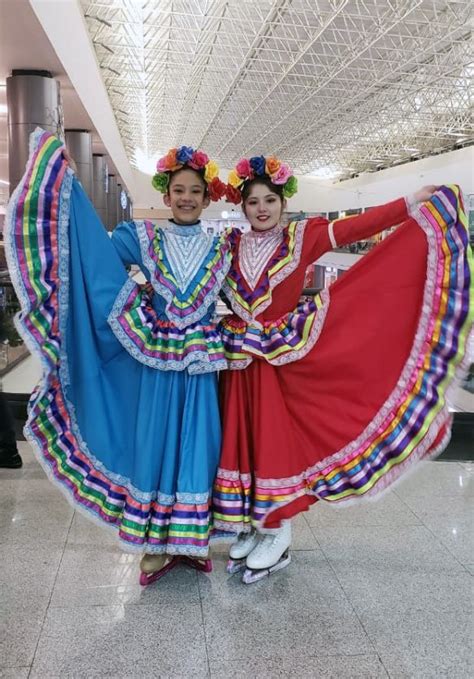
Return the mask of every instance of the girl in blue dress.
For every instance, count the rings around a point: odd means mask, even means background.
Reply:
[[[46,472],[76,507],[102,524],[115,529],[124,548],[141,552],[141,583],[148,584],[181,560],[209,571],[210,493],[218,462],[221,437],[216,372],[226,366],[222,347],[213,319],[215,303],[231,258],[226,236],[212,237],[202,231],[198,218],[211,199],[218,200],[226,189],[217,177],[218,167],[202,152],[186,147],[171,150],[158,164],[153,182],[174,216],[163,230],[146,221],[119,224],[110,238],[71,169],[63,144],[50,134],[38,129],[32,136],[30,157],[26,171],[10,202],[6,233],[10,270],[21,305],[18,326],[31,351],[40,357],[44,376],[31,397],[25,432]],[[144,287],[128,277],[126,266],[138,263],[148,282]]]

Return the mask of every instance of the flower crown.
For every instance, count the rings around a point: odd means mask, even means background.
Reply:
[[[153,176],[152,183],[153,187],[163,194],[167,193],[169,186],[170,178],[172,173],[184,167],[194,169],[200,173],[207,185],[207,192],[210,199],[214,201],[220,200],[225,194],[226,190],[226,186],[218,177],[219,171],[219,167],[216,162],[212,161],[203,151],[194,149],[187,146],[182,146],[177,148],[173,148],[168,151],[166,155],[159,159],[156,166],[157,173]]]
[[[234,169],[229,173],[228,182],[226,189],[226,196],[227,200],[236,204],[240,203],[242,199],[242,191],[246,182],[250,181],[259,177],[268,177],[272,183],[283,187],[283,197],[290,198],[297,192],[298,184],[297,179],[293,174],[291,169],[287,164],[283,163],[273,155],[266,158],[263,156],[257,156],[249,159],[243,158],[239,161]]]

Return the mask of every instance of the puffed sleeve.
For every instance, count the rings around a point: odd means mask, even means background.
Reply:
[[[135,264],[141,267],[143,266],[138,236],[135,222],[132,221],[128,222],[120,222],[112,232],[111,240],[124,265],[129,266]]]

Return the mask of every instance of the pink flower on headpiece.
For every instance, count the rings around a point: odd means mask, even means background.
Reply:
[[[165,156],[158,160],[156,167],[157,172],[159,173],[167,171],[167,168],[166,163],[167,157]]]
[[[272,176],[271,180],[273,184],[281,185],[286,184],[287,181],[292,174],[290,167],[286,164],[282,163],[279,169],[276,174]]]
[[[242,158],[236,165],[235,169],[238,175],[243,178],[249,178],[252,172],[249,160],[246,158]]]
[[[194,152],[194,153],[191,159],[188,163],[189,167],[197,170],[201,169],[205,167],[209,161],[209,157],[202,151],[198,150]]]

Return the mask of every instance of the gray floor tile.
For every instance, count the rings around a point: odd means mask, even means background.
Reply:
[[[319,546],[307,522],[307,518],[309,515],[309,511],[296,517],[292,522],[292,542],[291,549],[294,551],[301,551],[299,550],[307,551],[312,549],[319,550]]]
[[[438,679],[442,678],[451,679],[471,679],[474,675],[474,665],[472,661],[472,651],[469,658],[465,655],[465,649],[461,649],[461,658],[458,654],[459,644],[452,649],[448,649],[448,653],[438,654],[438,647],[432,648],[424,647],[422,643],[415,653],[408,654],[388,652],[381,653],[381,659],[391,679]]]
[[[68,531],[72,520],[73,510],[68,503],[55,493],[52,497],[45,493],[37,502],[29,500],[22,501],[19,497],[14,501],[3,496],[0,505],[0,544],[8,543],[29,544],[33,541],[37,544],[44,542],[50,542],[65,543]]]
[[[345,570],[338,572],[338,577],[344,589],[390,675],[397,676],[397,666],[401,676],[462,677],[472,658],[472,577],[466,573],[458,575],[438,575],[427,573],[400,574],[396,572],[351,568],[349,564]]]
[[[186,601],[186,605],[199,603],[196,571],[180,565],[158,582],[144,588],[139,585],[139,564],[140,556],[123,552],[119,549],[105,543],[104,545],[68,545],[65,550],[51,600],[51,607],[79,607],[98,605],[132,604],[161,606]]]
[[[204,615],[206,636],[209,657],[216,660],[251,659],[255,657],[275,658],[285,649],[285,657],[293,659],[322,653],[334,655],[371,654],[373,650],[337,580],[320,552],[316,550],[308,552],[294,552],[290,567],[252,585],[243,585],[238,575],[230,576],[224,572],[225,560],[221,559],[221,567],[216,561],[216,571],[212,578],[198,574]]]
[[[0,664],[4,669],[9,668],[21,668],[32,663],[35,650],[40,634],[43,621],[46,613],[47,600],[32,598],[29,606],[18,605],[0,606]],[[0,677],[2,677],[2,670],[0,670]]]
[[[0,679],[27,679],[30,671],[30,666],[24,667],[4,668],[0,667]]]
[[[10,544],[2,546],[2,561],[0,571],[0,607],[12,604],[19,605],[26,603],[33,597],[49,600],[63,551],[63,545],[45,542],[37,543],[31,542],[26,545]]]
[[[393,572],[421,572],[444,573],[463,572],[463,567],[446,548],[432,534],[425,526],[413,526],[409,527],[370,527],[366,529],[361,527],[330,528],[312,528],[323,551],[336,571],[344,570],[349,563],[355,569],[362,567],[371,569],[386,570]]]
[[[118,532],[107,526],[98,524],[88,518],[81,513],[76,512],[73,517],[67,539],[68,545],[110,545],[115,546],[120,549],[120,542],[118,536]]]
[[[375,655],[369,656],[361,655],[359,656],[328,656],[308,657],[290,660],[284,656],[271,659],[261,659],[257,657],[246,661],[238,660],[228,661],[210,660],[211,679],[266,679],[279,677],[283,678],[314,679],[365,679],[380,679],[388,677],[379,659]]]
[[[417,497],[429,495],[436,498],[447,497],[461,493],[468,494],[472,497],[474,496],[474,480],[468,466],[455,462],[440,462],[430,461],[419,464],[412,473],[405,477],[395,486],[394,491],[400,497]]]
[[[404,501],[419,518],[422,523],[427,526],[440,541],[463,563],[469,563],[474,562],[474,499],[467,494],[461,492],[457,495],[444,497],[428,496],[413,496],[405,497]]]
[[[306,514],[309,525],[316,527],[331,527],[362,526],[366,527],[375,526],[401,526],[420,525],[420,521],[405,503],[400,500],[393,492],[387,492],[379,498],[374,500],[366,500],[356,504],[344,506],[344,504],[338,505],[331,505],[326,502],[319,502]]]
[[[181,606],[168,606],[161,608],[149,606],[117,606],[68,609],[53,608],[49,610],[38,646],[31,675],[35,679],[58,676],[62,679],[85,677],[145,678],[158,677],[208,677],[208,670],[200,605]]]

